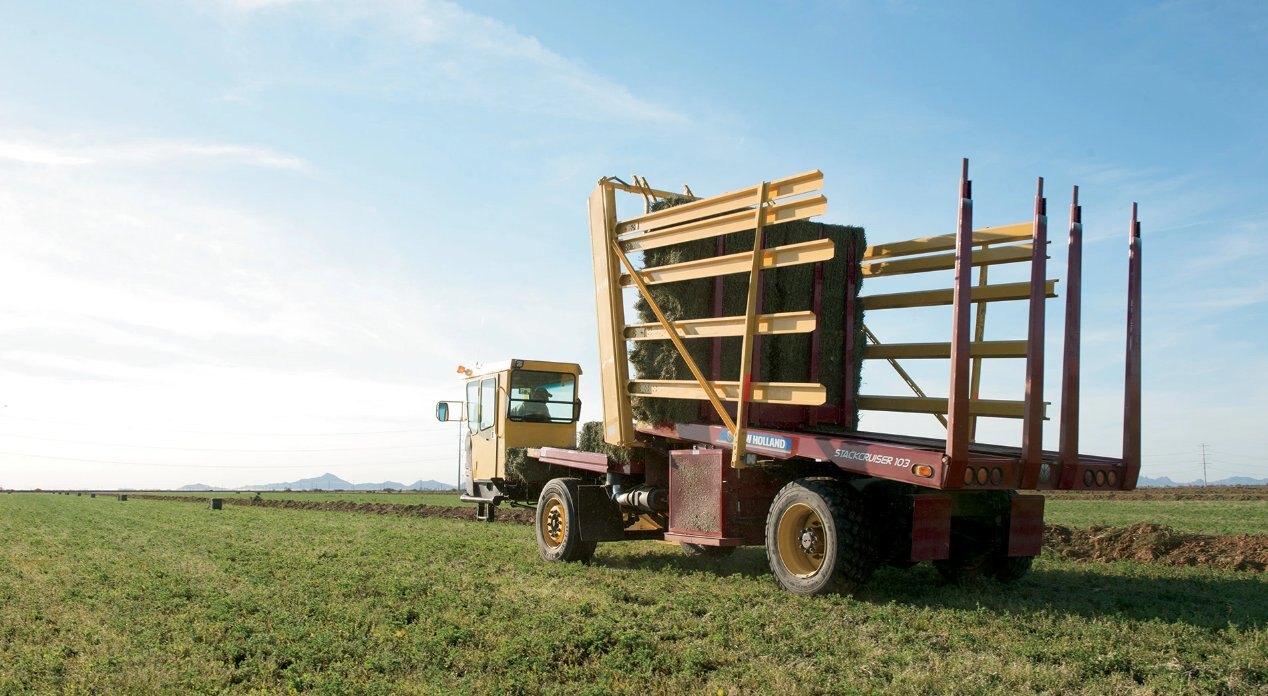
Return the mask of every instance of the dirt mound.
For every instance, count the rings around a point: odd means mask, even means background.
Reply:
[[[1215,536],[1182,532],[1166,526],[1153,524],[1136,524],[1124,527],[1095,526],[1084,529],[1073,529],[1058,525],[1046,525],[1044,548],[1050,553],[1071,559],[1104,561],[1129,560],[1176,566],[1210,566],[1238,570],[1264,571],[1268,566],[1268,535]]]
[[[1096,500],[1165,500],[1169,501],[1234,500],[1244,501],[1259,500],[1268,500],[1268,486],[1212,486],[1207,487],[1141,488],[1130,491],[1100,491],[1082,490],[1060,491],[1044,491],[1045,495],[1053,499]]]
[[[225,505],[236,505],[307,510],[351,512],[387,515],[429,517],[464,520],[474,520],[475,510],[473,506],[449,506],[418,504],[373,503],[350,501],[315,501],[239,498],[222,498]],[[527,509],[499,507],[494,521],[516,524],[534,524],[533,512]],[[208,497],[194,496],[136,495],[135,498],[153,500],[207,503]]]

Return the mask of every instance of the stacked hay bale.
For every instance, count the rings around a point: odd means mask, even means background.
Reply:
[[[844,366],[847,258],[860,259],[866,245],[863,228],[795,220],[763,228],[764,249],[827,238],[835,242],[834,258],[823,263],[822,297],[819,318],[819,350],[817,379],[811,379],[811,333],[770,335],[761,338],[760,367],[754,381],[775,382],[820,382],[827,390],[827,404],[849,406],[855,413],[850,422],[857,422],[857,387],[865,338],[862,329],[862,308],[859,302],[851,301],[855,320],[853,365]],[[813,310],[814,263],[763,271],[762,314]],[[714,278],[653,285],[651,295],[670,321],[714,316]],[[670,341],[640,341],[629,354],[637,379],[670,380],[692,380],[692,375]],[[700,401],[636,397],[633,401],[636,420],[653,424],[701,421]],[[718,256],[715,238],[644,251],[644,267],[653,267]],[[723,277],[721,317],[745,315],[749,277],[746,273]],[[721,339],[721,381],[735,381],[739,376],[742,338]],[[695,363],[709,376],[714,340],[700,339],[685,342]],[[749,231],[724,236],[724,254],[752,251],[754,234]],[[642,322],[656,322],[656,317],[641,295],[635,305]],[[843,369],[854,370],[855,394],[842,395]],[[672,199],[658,202],[659,209],[679,204],[687,199]],[[761,425],[760,412],[751,423]],[[847,250],[852,246],[856,253],[849,256]],[[715,415],[704,420],[717,423]]]

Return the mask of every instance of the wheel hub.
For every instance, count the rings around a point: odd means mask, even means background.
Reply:
[[[811,527],[806,527],[801,530],[799,539],[800,547],[803,552],[811,555],[818,554],[822,552],[821,538],[817,530]]]

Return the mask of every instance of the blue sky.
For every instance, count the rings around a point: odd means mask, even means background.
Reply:
[[[872,243],[953,231],[959,158],[971,158],[978,226],[1028,220],[1037,175],[1047,178],[1054,276],[1062,277],[1069,187],[1079,184],[1085,210],[1084,451],[1116,455],[1119,449],[1127,215],[1138,200],[1145,234],[1145,476],[1198,477],[1199,444],[1209,444],[1210,475],[1268,475],[1260,409],[1268,399],[1268,126],[1268,10],[1258,3],[980,3],[852,2],[660,4],[469,2],[223,0],[219,2],[6,3],[0,16],[0,487],[92,487],[262,484],[332,471],[352,481],[454,479],[456,434],[430,417],[434,400],[459,397],[454,366],[518,356],[581,362],[587,417],[598,417],[593,305],[584,201],[599,176],[639,173],[658,186],[716,193],[817,167],[825,172],[830,222],[864,225]],[[918,321],[868,320],[885,341],[944,337],[948,317],[932,312]],[[1019,399],[1019,369],[1006,365],[986,375],[985,395]],[[937,435],[937,421],[874,414],[863,426]],[[1059,300],[1049,305],[1049,400],[1056,415]],[[884,365],[865,369],[865,392],[903,393]],[[1002,309],[987,321],[990,338],[1022,337],[1017,317]],[[930,393],[945,393],[945,363],[911,367]],[[1007,422],[983,427],[987,439],[1012,441],[1018,426]]]

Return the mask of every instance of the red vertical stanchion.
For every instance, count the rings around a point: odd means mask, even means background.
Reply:
[[[824,324],[822,315],[824,271],[824,262],[816,262],[814,266],[814,277],[812,289],[812,308],[816,321],[815,330],[810,334],[809,353],[809,383],[820,383],[820,345],[822,330]],[[818,424],[820,407],[814,406],[801,407],[805,422],[810,425]],[[842,402],[847,404],[853,397],[843,395]],[[823,227],[819,226],[819,238],[823,237]]]
[[[1031,489],[1037,486],[1042,464],[1042,436],[1044,404],[1044,391],[1043,387],[1045,320],[1047,231],[1046,200],[1043,193],[1043,178],[1039,177],[1037,185],[1032,233],[1032,247],[1026,365],[1026,379],[1023,409],[1022,458],[1022,475],[1019,488]]]
[[[1074,186],[1069,227],[1065,323],[1062,380],[1059,446],[1061,470],[1058,487],[1064,489],[1073,487],[1077,473],[1076,468],[1078,462],[1081,336],[1081,291],[1082,235],[1081,208],[1078,202],[1078,187]]]
[[[1137,217],[1137,205],[1133,202],[1130,229],[1127,329],[1125,372],[1123,455],[1124,466],[1121,488],[1131,489],[1136,487],[1141,464],[1141,357],[1142,281],[1141,277],[1142,249],[1140,226]]]
[[[716,382],[722,380],[722,362],[723,338],[713,338],[711,342],[710,379]],[[724,315],[724,276],[715,276],[713,286],[713,317],[719,317]],[[704,400],[699,406],[699,412],[702,423],[710,421],[716,416],[710,403]],[[716,256],[720,257],[726,254],[724,236],[718,236],[715,241],[715,248]]]
[[[841,416],[840,422],[844,427],[858,429],[858,424],[855,418],[856,408],[856,379],[855,366],[860,358],[855,340],[856,333],[860,330],[856,320],[856,303],[860,280],[859,257],[855,244],[848,244],[846,251],[846,281],[844,290],[843,345]]]
[[[963,479],[968,460],[970,361],[970,317],[972,282],[972,206],[971,183],[968,177],[968,158],[962,160],[962,174],[960,183],[953,294],[953,321],[950,359],[951,367],[947,441],[945,457],[948,466],[944,481],[946,487],[957,488],[963,486]]]

